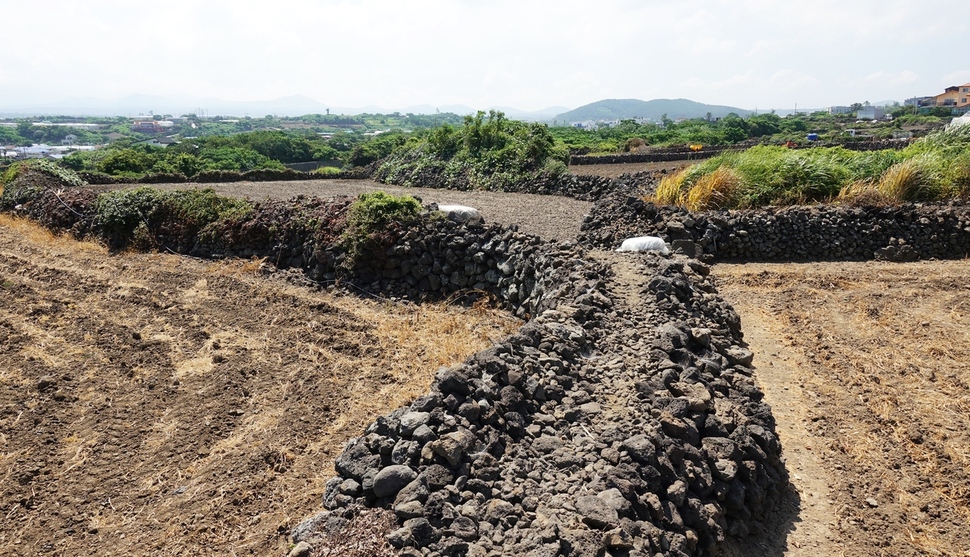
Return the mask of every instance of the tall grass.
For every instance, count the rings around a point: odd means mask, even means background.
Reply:
[[[793,150],[777,146],[757,146],[742,152],[725,153],[662,179],[652,200],[661,204],[679,205],[692,210],[723,208],[748,208],[769,205],[785,205],[837,201],[848,202],[886,202],[922,201],[970,197],[970,126],[933,133],[900,151],[890,150],[863,152],[851,151],[840,147]]]

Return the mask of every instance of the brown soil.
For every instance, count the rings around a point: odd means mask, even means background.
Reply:
[[[970,261],[932,262],[910,264],[858,263],[716,265],[720,291],[740,312],[745,338],[754,351],[757,376],[774,413],[795,490],[768,534],[737,550],[736,555],[844,555],[849,556],[970,555],[970,389],[970,300]]]
[[[355,197],[361,193],[381,190],[393,195],[411,195],[419,197],[424,203],[459,204],[475,207],[480,211],[486,221],[519,226],[520,231],[540,236],[548,240],[574,241],[579,232],[584,217],[592,207],[591,203],[560,196],[553,196],[481,191],[463,191],[393,186],[382,184],[369,180],[309,180],[304,181],[256,182],[237,182],[206,184],[160,184],[151,186],[163,189],[184,189],[188,187],[211,188],[223,195],[261,200],[267,198],[288,199],[298,195],[314,196],[324,198],[343,196]]]
[[[458,362],[518,327],[519,323],[496,311],[435,305],[404,305],[313,291],[264,275],[260,262],[210,262],[159,254],[110,255],[99,246],[55,237],[33,225],[0,216],[0,555],[284,555],[289,529],[320,505],[323,484],[333,473],[333,461],[346,439],[358,435],[373,419],[426,392],[436,368]]]
[[[212,263],[166,255],[109,255],[98,246],[55,239],[34,228],[0,219],[0,555],[99,555],[260,555],[285,553],[287,529],[318,507],[320,494],[340,445],[373,419],[425,390],[435,367],[480,349],[516,324],[479,311],[372,303],[305,290],[262,275],[258,262]],[[720,291],[739,311],[761,385],[776,418],[794,488],[765,535],[727,550],[731,556],[970,556],[970,369],[970,261],[947,262],[716,265]],[[495,193],[399,189],[432,200],[478,205],[492,221],[521,224],[524,230],[559,239],[572,238],[590,204],[559,198]],[[256,198],[348,194],[385,187],[368,181],[217,184],[219,192]],[[636,171],[615,166],[594,173]]]

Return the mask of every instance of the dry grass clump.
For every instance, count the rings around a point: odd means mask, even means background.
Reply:
[[[896,204],[894,200],[887,196],[879,190],[876,183],[871,180],[857,180],[843,187],[837,196],[836,201],[843,204],[860,207],[867,206],[888,206]]]
[[[698,211],[718,209],[731,207],[734,203],[734,196],[741,183],[740,177],[734,170],[725,166],[721,166],[711,173],[701,177],[687,191],[683,201],[685,208],[691,211]]]
[[[736,196],[742,185],[741,176],[732,168],[722,164],[710,172],[701,171],[699,167],[688,167],[674,174],[664,176],[659,183],[653,196],[647,196],[643,199],[661,205],[672,205],[681,206],[691,211],[698,211],[731,208],[737,204]]]
[[[0,213],[0,227],[11,229],[24,238],[31,244],[65,249],[69,251],[74,250],[90,252],[95,251],[108,252],[104,247],[94,242],[86,241],[79,241],[69,235],[61,234],[56,234],[32,220],[8,214]]]
[[[674,174],[670,174],[663,176],[655,191],[654,195],[646,198],[643,200],[654,202],[660,205],[679,205],[683,197],[683,190],[687,175],[686,169]]]
[[[876,189],[888,198],[900,202],[917,200],[926,197],[927,190],[931,187],[932,180],[929,172],[919,157],[905,160],[890,167],[883,173],[876,185]]]

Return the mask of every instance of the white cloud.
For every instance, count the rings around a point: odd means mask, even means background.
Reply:
[[[970,83],[970,69],[965,70],[961,70],[949,73],[943,76],[940,82],[945,87],[955,85],[961,85],[965,83]]]

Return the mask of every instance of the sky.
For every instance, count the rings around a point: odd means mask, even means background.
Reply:
[[[953,0],[726,0],[486,0],[279,0],[254,2],[213,0],[46,0],[42,2],[0,0],[0,108],[31,106],[81,97],[115,100],[133,94],[210,97],[233,101],[267,100],[299,94],[333,107],[385,107],[466,105],[475,109],[499,106],[535,111],[553,106],[573,108],[603,99],[687,98],[699,102],[759,110],[822,107],[935,95],[948,86],[970,82],[970,56],[967,51],[970,23],[964,3]]]

